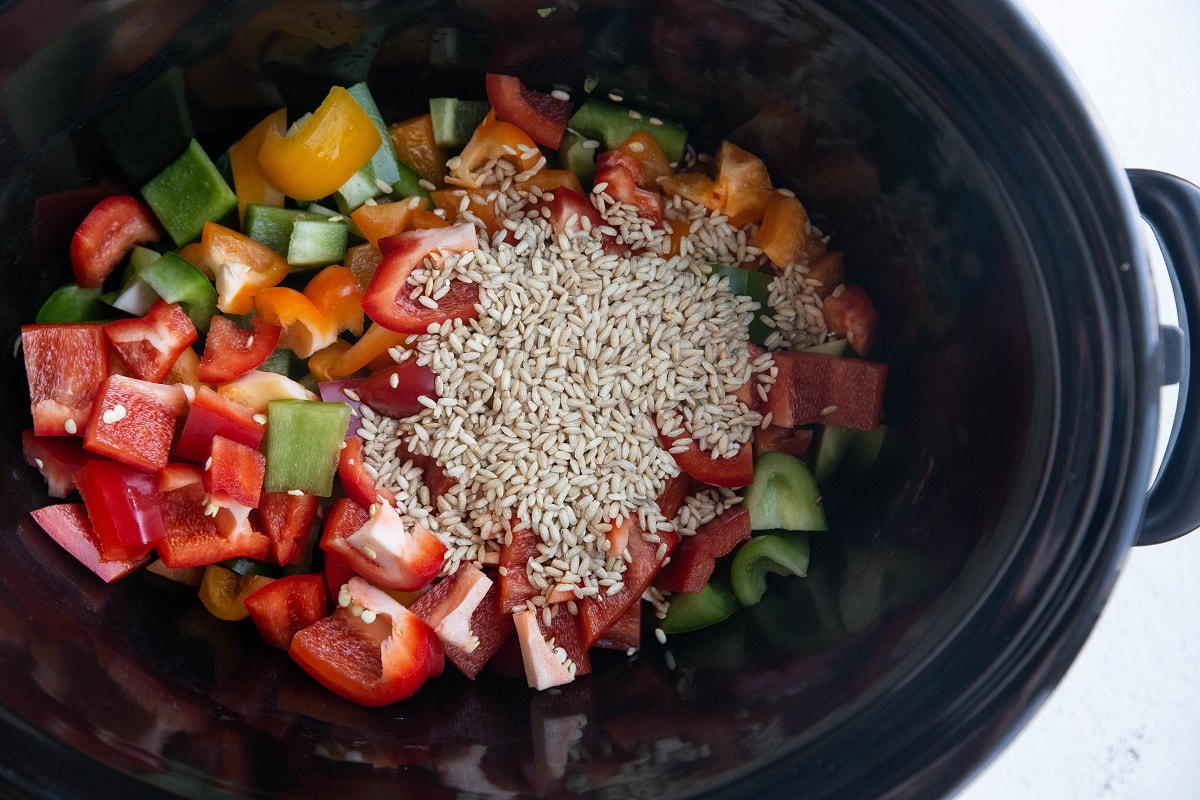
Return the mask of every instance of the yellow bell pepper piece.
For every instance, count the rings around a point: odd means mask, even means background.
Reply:
[[[204,607],[216,618],[228,621],[243,620],[249,615],[243,601],[247,596],[274,579],[260,575],[241,575],[218,564],[211,564],[205,567],[199,590],[199,598]]]
[[[290,197],[303,201],[318,200],[336,191],[363,166],[370,161],[382,142],[381,136],[373,121],[344,88],[335,86],[308,120],[290,135],[271,130],[267,131],[258,155],[260,165],[268,180]]]
[[[263,142],[269,130],[283,136],[286,130],[286,108],[280,108],[257,124],[229,149],[230,161],[238,203],[239,219],[244,221],[245,208],[249,203],[283,207],[285,198],[284,193],[268,180],[260,165],[258,157]]]

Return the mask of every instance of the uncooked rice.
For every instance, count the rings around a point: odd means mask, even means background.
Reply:
[[[661,557],[666,548],[658,532],[674,530],[685,536],[739,500],[731,490],[708,489],[690,496],[674,520],[665,519],[655,501],[678,468],[673,457],[688,441],[679,438],[669,452],[658,439],[685,434],[713,458],[735,454],[765,420],[736,397],[737,388],[752,381],[761,397],[776,371],[769,353],[750,359],[746,331],[758,304],[730,292],[726,279],[709,275],[709,263],[752,264],[763,256],[752,244],[754,229],[737,229],[722,215],[676,197],[667,203],[665,227],[655,228],[630,206],[616,203],[599,184],[592,193],[605,224],[580,223],[578,232],[557,235],[532,201],[553,192],[518,192],[514,184],[543,166],[544,160],[523,173],[508,158],[496,158],[468,175],[452,159],[449,185],[460,195],[459,220],[471,220],[480,230],[480,249],[466,254],[432,254],[407,281],[415,300],[433,308],[455,280],[479,284],[478,319],[431,325],[412,350],[393,347],[393,359],[415,358],[435,371],[438,400],[423,402],[424,411],[401,421],[362,408],[363,462],[379,487],[390,489],[405,520],[431,529],[448,547],[442,574],[452,574],[463,561],[494,565],[515,527],[532,527],[541,543],[525,569],[538,592],[531,606],[619,591],[629,552],[610,553],[607,536],[616,521],[632,517]],[[775,346],[793,346],[825,337],[815,293],[803,278],[803,265],[794,265],[772,284],[772,302],[780,318]],[[400,456],[401,448],[435,458],[455,484],[433,504],[420,468]],[[492,205],[506,228],[489,239],[483,222],[469,210],[472,203]],[[679,256],[667,257],[672,226],[688,227]],[[604,234],[632,247],[633,254],[612,255],[602,249]]]

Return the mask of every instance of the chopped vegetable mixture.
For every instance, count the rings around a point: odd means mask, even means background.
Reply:
[[[332,88],[318,108],[275,110],[216,159],[193,138],[134,193],[116,193],[95,203],[71,240],[74,282],[56,291],[21,334],[34,423],[21,437],[26,457],[61,502],[33,512],[41,527],[104,582],[142,569],[198,587],[200,601],[218,619],[252,621],[264,638],[336,694],[367,706],[402,701],[451,664],[469,678],[518,649],[530,687],[559,686],[589,671],[592,647],[636,652],[644,630],[674,634],[712,625],[770,592],[767,574],[805,575],[810,533],[827,529],[819,486],[842,459],[879,452],[886,366],[866,359],[876,336],[876,310],[792,193],[774,186],[766,164],[730,141],[698,155],[683,126],[610,101],[531,89],[514,75],[489,74],[486,102],[434,97],[428,114],[387,125],[366,83]]]

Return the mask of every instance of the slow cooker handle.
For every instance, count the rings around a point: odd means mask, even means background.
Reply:
[[[1181,348],[1170,348],[1171,338],[1164,339],[1169,363],[1164,371],[1171,377],[1178,376],[1179,387],[1178,404],[1171,437],[1159,475],[1148,495],[1144,519],[1136,544],[1147,545],[1169,541],[1200,527],[1200,493],[1196,484],[1200,476],[1200,414],[1187,412],[1187,401],[1200,399],[1200,369],[1191,369],[1190,355],[1200,353],[1200,188],[1173,175],[1150,170],[1135,169],[1127,171],[1140,212],[1156,234],[1180,307]],[[1170,350],[1183,350],[1173,358]]]

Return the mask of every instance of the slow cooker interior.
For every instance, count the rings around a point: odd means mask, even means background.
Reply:
[[[210,619],[193,597],[139,577],[104,587],[39,532],[24,513],[46,500],[39,476],[22,462],[17,432],[29,422],[20,358],[5,358],[2,406],[10,422],[1,452],[8,478],[0,487],[0,703],[20,745],[6,765],[8,779],[34,787],[96,788],[98,779],[198,796],[216,787],[242,795],[411,792],[415,797],[575,793],[595,797],[689,796],[750,779],[782,797],[793,779],[820,797],[857,785],[888,789],[875,772],[904,773],[897,761],[922,727],[907,717],[930,698],[928,675],[963,681],[984,655],[951,674],[944,652],[1020,558],[1030,556],[1030,517],[1047,487],[1045,463],[1059,436],[1059,338],[1045,300],[1057,290],[1041,272],[1038,214],[1057,213],[1062,201],[1038,186],[1045,163],[1014,170],[998,143],[1029,122],[998,111],[1011,82],[951,38],[949,16],[915,6],[906,22],[873,4],[662,2],[567,3],[429,0],[395,6],[364,3],[374,44],[320,62],[328,73],[364,69],[389,120],[419,113],[429,95],[481,95],[484,68],[515,71],[533,85],[580,87],[588,75],[643,107],[685,121],[702,149],[726,136],[766,158],[778,183],[796,191],[883,312],[880,357],[890,362],[887,448],[862,484],[824,498],[835,530],[815,545],[812,579],[789,587],[774,605],[739,615],[718,629],[647,645],[637,657],[598,658],[595,675],[541,695],[488,675],[473,683],[450,673],[409,701],[381,711],[353,707],[322,691],[282,655],[259,645],[252,629]],[[65,241],[36,240],[34,203],[42,195],[116,179],[95,134],[96,118],[175,63],[183,66],[198,137],[217,153],[282,99],[293,109],[312,107],[335,77],[283,60],[265,65],[259,76],[238,73],[225,44],[263,3],[134,2],[114,6],[69,4],[71,14],[50,14],[37,2],[16,3],[0,13],[5,42],[22,33],[4,66],[0,312],[7,347],[47,293],[68,276]],[[820,623],[839,587],[857,580],[899,601],[859,632],[833,636]],[[1001,586],[1019,607],[1045,574],[1034,569],[1024,587]],[[962,62],[982,72],[978,94],[963,91]],[[1071,487],[1063,501],[1086,510],[1086,490]],[[93,771],[93,759],[136,779]],[[1039,545],[1055,558],[1075,544]],[[910,49],[917,35],[927,37],[928,52]]]

